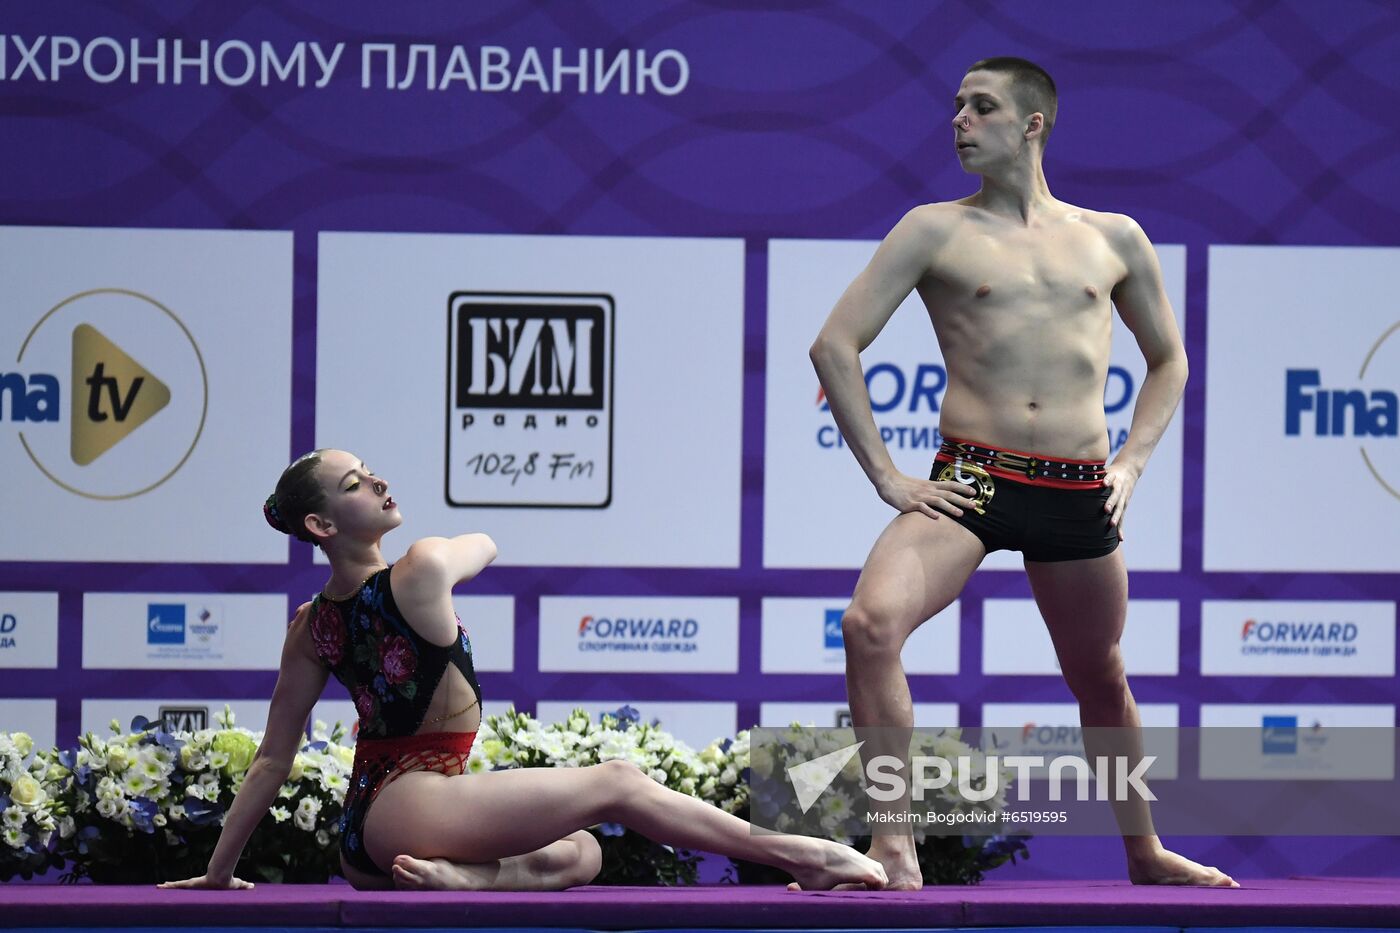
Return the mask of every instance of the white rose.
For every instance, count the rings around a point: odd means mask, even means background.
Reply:
[[[299,829],[310,833],[316,829],[316,820],[314,814],[306,812],[299,808],[294,817],[294,825]]]
[[[9,792],[12,802],[26,808],[32,809],[43,805],[48,799],[47,793],[39,782],[27,774],[23,774],[14,781]]]
[[[28,757],[33,749],[33,742],[31,737],[27,733],[21,732],[17,732],[10,737],[15,750],[21,758]]]

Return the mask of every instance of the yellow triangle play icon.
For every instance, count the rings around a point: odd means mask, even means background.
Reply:
[[[74,329],[72,343],[71,424],[70,443],[72,462],[81,466],[91,463],[167,406],[172,398],[169,388],[97,329],[87,324],[80,324]]]

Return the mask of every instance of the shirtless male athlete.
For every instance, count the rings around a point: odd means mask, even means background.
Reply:
[[[876,540],[843,620],[849,701],[855,726],[913,727],[911,697],[899,657],[912,630],[953,602],[988,550],[1021,550],[1031,588],[1086,727],[1139,727],[1119,648],[1127,606],[1127,575],[1119,543],[1129,496],[1181,398],[1187,374],[1186,356],[1151,243],[1133,219],[1067,205],[1051,196],[1042,168],[1043,151],[1056,118],[1056,91],[1049,74],[1022,58],[991,58],[972,65],[957,92],[953,122],[957,155],[965,171],[981,177],[980,191],[961,200],[917,206],[900,220],[834,307],[810,353],[839,429],[882,500],[901,512]],[[859,356],[913,289],[927,308],[949,375],[939,423],[944,439],[928,481],[898,473],[874,423]],[[1137,341],[1148,367],[1126,441],[1111,464],[1103,402],[1114,306]],[[1135,883],[1237,886],[1231,877],[1166,850],[1156,835],[1124,835],[1129,877]],[[911,835],[876,835],[869,855],[884,864],[891,889],[916,889],[922,884]]]

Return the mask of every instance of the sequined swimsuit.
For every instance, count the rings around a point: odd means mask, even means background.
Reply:
[[[359,716],[355,757],[340,824],[340,844],[343,860],[369,874],[384,875],[364,849],[363,829],[368,810],[381,790],[401,775],[416,771],[432,771],[452,775],[463,773],[476,732],[441,732],[418,735],[437,686],[450,663],[461,672],[479,700],[481,693],[473,665],[469,638],[458,620],[459,637],[446,648],[426,641],[405,621],[394,600],[390,585],[390,567],[372,575],[354,595],[339,601],[318,594],[311,606],[311,632],[317,655],[349,691]]]

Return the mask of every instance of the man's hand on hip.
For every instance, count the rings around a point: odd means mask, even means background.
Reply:
[[[964,509],[974,509],[976,490],[961,483],[918,479],[896,472],[876,487],[881,499],[900,512],[920,512],[934,519],[940,518],[939,511],[955,517],[962,515]]]

